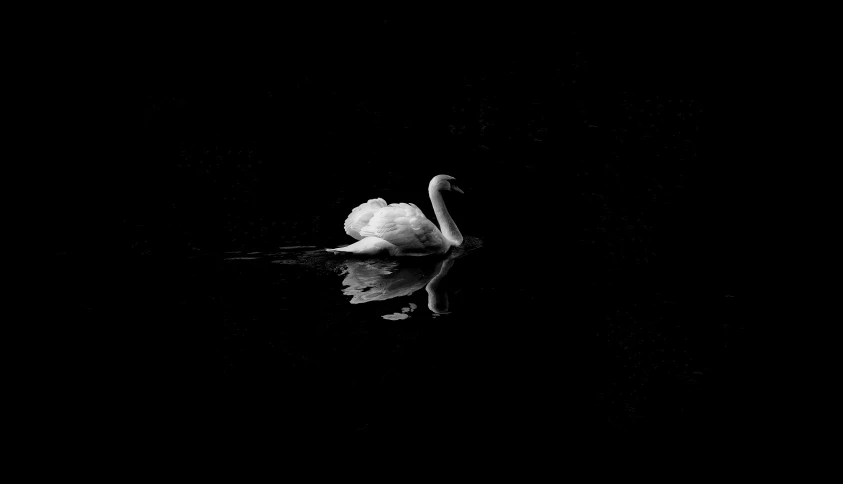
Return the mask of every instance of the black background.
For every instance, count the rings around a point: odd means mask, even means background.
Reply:
[[[744,330],[736,250],[735,153],[726,153],[724,140],[738,123],[724,109],[736,94],[725,95],[717,79],[728,72],[700,28],[681,22],[613,28],[583,28],[547,15],[404,15],[389,13],[317,16],[291,13],[224,21],[163,15],[148,25],[133,61],[138,86],[129,102],[137,118],[123,133],[130,142],[108,163],[57,164],[47,180],[55,199],[49,220],[56,239],[54,288],[61,308],[77,319],[102,323],[84,331],[112,356],[140,345],[128,382],[148,419],[167,431],[227,430],[264,433],[283,428],[318,434],[347,433],[506,436],[581,430],[592,433],[695,435],[744,430],[748,417]],[[295,283],[261,269],[232,269],[217,262],[224,251],[266,251],[289,245],[328,247],[349,243],[340,225],[351,208],[371,197],[415,202],[432,217],[422,189],[439,172],[455,176],[467,195],[447,202],[463,233],[483,240],[485,246],[463,264],[462,285],[477,288],[464,297],[456,323],[391,330],[360,317],[368,335],[360,343],[352,330],[316,331],[309,315],[321,300],[308,300],[307,284],[326,285],[326,276],[296,275]],[[421,335],[397,362],[384,355],[406,332]],[[102,358],[87,362],[97,382],[114,382]],[[303,369],[281,354],[304,354],[320,363]],[[344,317],[323,315],[316,319],[331,329]],[[275,302],[278,286],[297,302]],[[278,327],[279,304],[290,316]]]

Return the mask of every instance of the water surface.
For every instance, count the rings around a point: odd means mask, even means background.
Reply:
[[[523,346],[535,332],[556,322],[537,319],[537,294],[528,286],[507,280],[496,256],[479,238],[468,236],[464,248],[453,250],[446,256],[396,259],[360,258],[333,254],[312,246],[278,246],[271,250],[198,254],[168,269],[166,288],[158,288],[156,311],[172,311],[161,325],[162,337],[172,337],[171,350],[185,379],[208,381],[230,413],[223,419],[235,428],[248,428],[256,417],[265,427],[311,429],[315,432],[374,432],[439,431],[480,433],[517,431],[529,417],[524,406],[511,398],[536,376],[529,350]],[[535,399],[535,389],[521,396]]]

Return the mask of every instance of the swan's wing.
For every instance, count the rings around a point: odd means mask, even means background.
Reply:
[[[361,236],[360,231],[370,220],[377,211],[387,206],[385,200],[381,198],[371,199],[355,208],[354,208],[345,221],[344,227],[347,234],[360,241],[365,236]]]
[[[445,242],[440,231],[414,204],[392,204],[376,211],[365,226],[360,229],[359,234],[364,237],[373,236],[386,240],[402,250],[411,249],[423,249],[431,247],[441,247]]]

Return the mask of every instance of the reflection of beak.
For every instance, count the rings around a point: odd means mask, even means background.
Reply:
[[[464,194],[463,190],[453,185],[451,186],[452,190],[453,190],[459,193]]]

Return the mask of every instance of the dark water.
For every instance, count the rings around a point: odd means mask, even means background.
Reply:
[[[746,316],[728,235],[738,220],[728,209],[735,195],[724,172],[731,160],[714,152],[716,133],[707,95],[695,81],[700,55],[691,41],[664,44],[653,34],[610,39],[593,34],[546,28],[526,47],[482,36],[483,26],[452,21],[439,56],[411,34],[425,29],[409,20],[376,17],[355,44],[310,45],[309,55],[284,55],[291,48],[265,31],[254,42],[149,50],[139,159],[114,165],[105,189],[66,167],[56,170],[56,234],[61,234],[52,283],[69,315],[119,325],[106,339],[144,342],[136,362],[145,408],[171,429],[276,433],[289,429],[315,434],[437,435],[495,437],[568,433],[693,435],[739,430],[750,413],[746,398]],[[448,207],[467,240],[467,247],[447,257],[392,261],[347,258],[321,250],[351,242],[341,224],[352,208],[370,198],[415,203],[433,218],[425,190],[430,177],[442,173],[455,176],[466,195],[447,194]],[[119,214],[103,208],[101,191],[106,189]],[[485,42],[481,53],[471,49],[473,33]],[[398,55],[387,45],[401,41],[409,46]],[[66,189],[67,177],[89,190]]]

